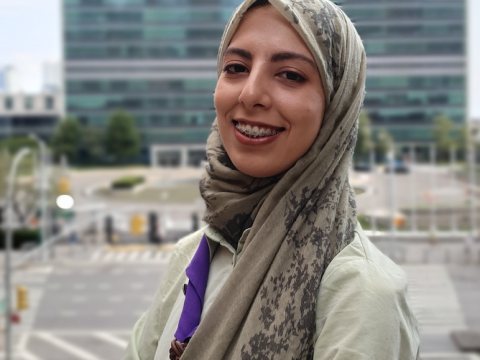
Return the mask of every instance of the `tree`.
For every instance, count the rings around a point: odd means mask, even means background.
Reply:
[[[368,154],[372,148],[372,142],[371,135],[372,137],[371,123],[367,113],[362,111],[360,114],[359,120],[357,140],[354,154],[357,159],[362,157]]]
[[[111,114],[108,120],[105,136],[105,146],[108,154],[114,157],[118,162],[124,162],[129,158],[136,156],[140,153],[140,137],[134,121],[133,117],[125,111],[120,110]]]
[[[92,127],[85,127],[83,131],[82,139],[82,143],[81,147],[85,152],[87,157],[90,162],[99,162],[105,153],[104,144],[104,134],[98,128]]]
[[[6,151],[12,155],[16,153],[23,147],[28,147],[32,149],[36,149],[38,145],[36,140],[29,137],[21,136],[23,137],[17,136],[13,136],[15,137],[10,137],[0,141],[0,152]]]
[[[436,145],[438,157],[444,160],[448,160],[451,147],[458,148],[457,137],[455,133],[456,130],[454,124],[448,117],[444,115],[440,115],[435,118],[433,122],[434,123],[433,130],[433,137]]]
[[[381,159],[385,158],[388,152],[392,147],[393,143],[393,140],[389,132],[385,129],[380,129],[377,134],[375,140],[375,148],[376,156]]]
[[[57,126],[56,130],[52,139],[51,144],[54,156],[58,159],[60,158],[62,154],[66,155],[69,160],[74,161],[78,158],[78,155],[80,147],[82,134],[82,130],[81,126],[77,120],[70,118],[66,118],[68,119],[61,120]]]

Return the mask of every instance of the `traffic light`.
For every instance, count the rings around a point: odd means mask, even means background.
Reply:
[[[132,216],[130,223],[130,229],[132,234],[134,235],[138,235],[143,233],[145,223],[144,218],[140,215],[136,214]]]
[[[25,310],[29,308],[28,295],[28,290],[26,287],[22,286],[17,286],[16,288],[17,302],[17,310],[20,311]]]
[[[150,212],[149,214],[148,237],[148,241],[151,243],[160,243],[161,239],[158,233],[159,228],[158,227],[158,218],[157,213],[153,212]]]

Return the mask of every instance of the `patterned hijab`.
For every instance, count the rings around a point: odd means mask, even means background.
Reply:
[[[311,148],[286,172],[271,178],[253,178],[236,169],[225,150],[215,120],[207,143],[208,169],[201,181],[200,190],[207,205],[204,220],[220,232],[239,252],[237,264],[196,331],[183,355],[181,360],[260,359],[310,359],[313,354],[315,335],[315,313],[317,296],[324,271],[335,256],[352,241],[356,220],[354,193],[349,185],[348,172],[356,140],[358,118],[364,95],[366,57],[362,42],[352,24],[340,8],[328,0],[269,0],[271,4],[289,21],[302,37],[315,59],[325,92],[326,108],[321,129]],[[225,30],[218,55],[218,74],[222,71],[223,55],[243,15],[255,0],[246,0],[234,13]],[[249,234],[242,239],[242,233],[249,228]]]

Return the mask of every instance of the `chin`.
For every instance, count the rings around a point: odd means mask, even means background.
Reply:
[[[252,166],[251,162],[250,164],[243,161],[235,161],[231,160],[237,169],[243,173],[252,177],[259,178],[264,178],[274,176],[281,173],[286,169],[275,168],[270,167],[266,164],[260,164]]]

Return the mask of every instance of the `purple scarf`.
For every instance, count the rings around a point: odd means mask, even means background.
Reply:
[[[210,252],[207,240],[204,234],[198,248],[189,266],[187,267],[186,272],[189,281],[186,292],[184,304],[177,330],[175,333],[175,338],[182,343],[187,342],[193,335],[199,325],[203,307],[206,288],[208,279],[210,263]]]

